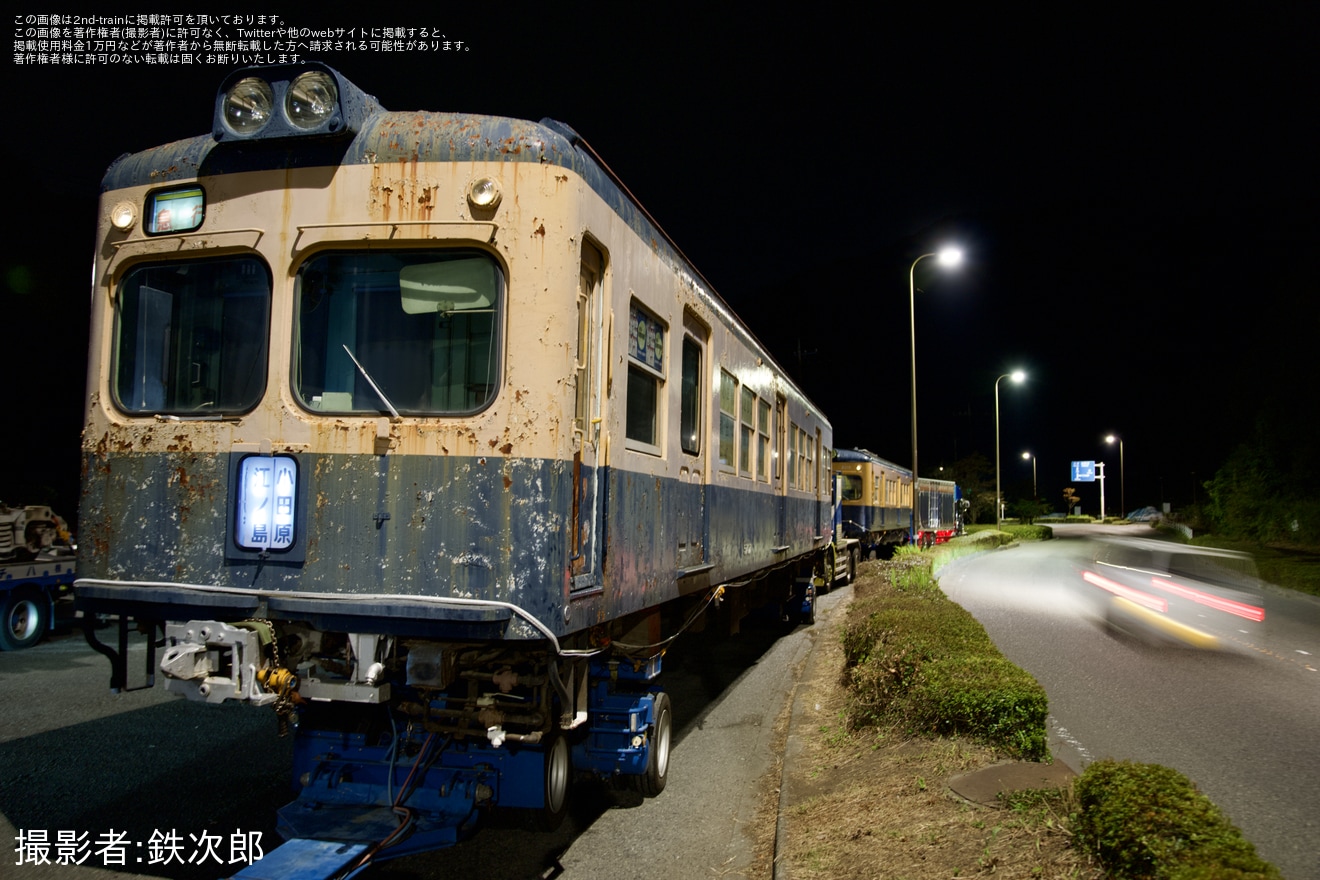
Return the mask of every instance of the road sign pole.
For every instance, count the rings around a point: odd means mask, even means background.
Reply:
[[[1100,482],[1100,517],[1102,524],[1105,518],[1105,479],[1104,470],[1105,464],[1102,462],[1095,462],[1096,479]]]

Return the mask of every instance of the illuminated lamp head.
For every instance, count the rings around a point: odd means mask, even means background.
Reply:
[[[315,63],[299,65],[279,65],[244,68],[227,76],[215,96],[212,135],[217,142],[250,141],[315,136],[323,137],[352,135],[362,128],[367,118],[381,109],[379,104],[330,67]]]

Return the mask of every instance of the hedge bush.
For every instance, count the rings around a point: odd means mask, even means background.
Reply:
[[[1046,695],[1031,675],[1004,659],[979,623],[970,613],[944,596],[931,576],[929,558],[890,571],[889,581],[858,600],[843,634],[844,678],[851,695],[849,722],[853,727],[898,723],[911,733],[964,734],[1003,749],[1009,754],[1031,760],[1046,758]]]
[[[1165,766],[1110,760],[1094,761],[1074,783],[1079,811],[1070,824],[1079,842],[1097,855],[1114,880],[1283,880],[1277,869],[1257,856],[1254,847],[1208,798],[1180,773]]]

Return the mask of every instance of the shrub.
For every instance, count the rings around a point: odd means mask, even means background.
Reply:
[[[945,597],[930,575],[930,561],[892,571],[889,584],[857,600],[843,633],[844,679],[851,692],[849,723],[855,727],[886,723],[900,725],[914,733],[965,734],[1027,759],[1046,757],[1045,723],[1047,707],[1044,691],[1029,674],[1004,659],[977,620],[963,608]]]
[[[1254,848],[1207,797],[1201,794],[1185,776],[1165,766],[1105,760],[1092,763],[1075,783],[1079,813],[1072,818],[1072,829],[1080,843],[1096,854],[1114,880],[1282,880],[1278,870],[1257,856]]]
[[[936,734],[966,734],[1002,748],[1010,754],[1026,760],[1040,760],[1048,757],[1046,737],[1047,697],[1042,687],[1027,673],[996,653],[976,658],[968,655],[936,659],[926,664],[905,701],[909,723]]]
[[[1027,524],[1029,525],[1006,525],[1003,529],[1016,539],[1023,540],[1050,540],[1053,536],[1053,531],[1048,525]]]

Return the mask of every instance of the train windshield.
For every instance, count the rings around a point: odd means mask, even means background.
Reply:
[[[130,270],[121,282],[116,299],[116,338],[113,388],[118,408],[130,413],[204,417],[208,415],[245,412],[255,407],[265,389],[271,295],[271,278],[263,262],[252,256],[142,264]]]
[[[387,250],[366,252],[334,252],[317,255],[304,264],[297,277],[298,336],[294,366],[294,387],[301,404],[310,410],[334,413],[389,413],[420,415],[451,415],[475,412],[489,404],[497,392],[500,314],[503,304],[503,275],[493,258],[479,251]]]
[[[847,501],[858,501],[862,500],[862,480],[860,476],[855,475],[841,474],[842,482],[842,500]]]

